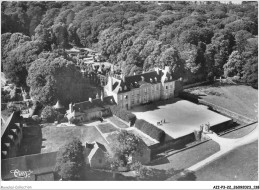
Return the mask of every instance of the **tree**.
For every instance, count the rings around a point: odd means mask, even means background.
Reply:
[[[128,162],[130,157],[134,155],[133,154],[137,153],[141,154],[142,152],[140,148],[141,139],[133,134],[126,131],[127,130],[122,130],[116,137],[113,142],[112,149],[111,161],[113,166],[116,168],[120,166],[126,166]]]
[[[80,140],[76,138],[74,138],[74,139],[66,144],[60,148],[57,154],[55,169],[55,171],[62,179],[63,180],[67,181],[68,180],[83,180],[84,176],[84,172],[86,168],[86,165],[84,159],[84,155],[83,153],[84,149]]]
[[[245,47],[247,43],[247,40],[252,37],[252,34],[247,31],[243,30],[241,30],[237,32],[235,36],[236,44],[238,52],[241,54],[245,51]]]
[[[47,106],[42,110],[41,115],[42,119],[43,119],[49,122],[53,122],[57,117],[58,113],[57,112],[52,106]]]
[[[228,62],[223,66],[224,70],[224,76],[227,77],[239,76],[240,77],[242,76],[243,66],[244,63],[243,62],[241,54],[237,51],[233,51],[229,57]]]
[[[26,78],[28,74],[28,70],[32,62],[38,58],[38,54],[42,51],[43,47],[41,42],[37,41],[29,41],[22,44],[8,53],[8,55],[4,63],[3,68],[4,66],[4,71],[8,79],[12,82],[18,86],[26,86]]]
[[[56,43],[59,48],[64,49],[68,46],[68,32],[65,24],[60,22],[60,23],[53,25],[52,28],[53,39],[55,43]]]
[[[58,99],[62,102],[66,103],[75,102],[79,102],[84,91],[83,86],[81,85],[84,80],[79,70],[71,60],[69,59],[54,53],[49,53],[45,54],[41,54],[38,59],[34,61],[29,69],[28,74],[27,83],[30,88],[30,93],[32,97],[40,102],[45,105],[53,105]],[[84,82],[86,89],[88,84]]]
[[[243,69],[243,77],[242,77],[245,82],[246,83],[254,87],[254,88],[258,88],[258,41],[257,39],[259,38],[252,38],[247,41],[247,45],[245,47],[245,51],[242,55],[245,61],[245,63]]]

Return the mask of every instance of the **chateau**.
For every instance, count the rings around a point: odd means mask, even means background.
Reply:
[[[144,73],[138,75],[128,76],[109,76],[107,85],[104,88],[104,92],[105,96],[113,96],[115,101],[121,108],[130,109],[134,106],[147,103],[149,102],[168,99],[172,97],[177,97],[179,92],[182,90],[182,83],[181,79],[179,80],[174,80],[172,74],[171,74],[168,66],[166,66],[164,70],[156,68],[152,71]]]

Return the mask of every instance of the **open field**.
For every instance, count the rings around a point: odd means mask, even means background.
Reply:
[[[86,126],[86,125],[81,126],[61,127],[57,127],[54,125],[50,124],[42,128],[42,135],[43,141],[42,146],[45,148],[42,148],[41,152],[49,152],[56,151],[62,146],[73,139],[75,137],[79,138],[83,144],[86,142],[90,142],[97,141],[103,144],[106,144],[106,142],[95,127],[90,125]]]
[[[257,181],[258,179],[258,140],[250,144],[245,145],[234,150],[226,155],[215,161],[195,172],[196,180],[201,181],[207,181],[211,180],[218,181]]]
[[[258,90],[251,88],[253,87],[241,85],[233,86],[223,86],[209,85],[207,86],[201,86],[188,89],[184,90],[186,91],[199,96],[199,98],[227,109],[239,114],[246,116],[250,118],[254,119],[257,117],[257,113],[258,105],[257,106],[258,98]]]
[[[157,127],[163,130],[170,136],[175,139],[189,134],[194,132],[195,129],[199,129],[200,125],[208,123],[212,126],[229,121],[231,119],[224,116],[209,110],[208,110],[206,106],[196,104],[185,100],[180,99],[176,99],[171,101],[157,102],[150,104],[136,107],[131,110],[139,119],[143,119],[155,125],[156,126],[158,122],[165,119],[166,123]]]

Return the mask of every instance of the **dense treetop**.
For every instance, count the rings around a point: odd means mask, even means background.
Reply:
[[[257,46],[252,45],[252,41],[257,42],[258,28],[258,17],[257,2],[244,2],[240,4],[213,2],[201,2],[171,1],[162,3],[152,2],[63,2],[37,2],[2,2],[1,18],[2,22],[2,57],[4,65],[4,71],[8,73],[11,69],[15,71],[8,76],[27,72],[31,62],[35,60],[42,50],[50,51],[54,48],[62,49],[72,46],[84,46],[96,49],[109,61],[120,67],[125,75],[131,75],[135,72],[138,73],[149,70],[156,66],[162,67],[166,65],[170,66],[175,77],[183,76],[185,82],[194,82],[200,80],[211,79],[215,76],[227,76],[232,77],[238,75],[244,82],[255,85],[257,84]],[[19,54],[30,49],[29,58],[25,60]],[[40,46],[30,41],[38,41]],[[18,47],[27,42],[26,47]],[[9,58],[7,57],[19,56],[19,58]],[[17,65],[18,69],[12,69]]]

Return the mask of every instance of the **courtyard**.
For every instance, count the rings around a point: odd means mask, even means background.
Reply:
[[[130,111],[136,115],[138,119],[143,119],[151,123],[165,131],[168,135],[175,139],[192,133],[196,130],[200,129],[200,125],[209,123],[211,127],[212,126],[227,122],[231,120],[230,118],[224,116],[209,110],[206,106],[196,104],[182,99],[177,98],[173,100],[162,101],[158,102],[154,102],[154,103],[141,106],[135,107]],[[161,126],[156,123],[164,120],[165,118],[165,123],[163,121]]]

